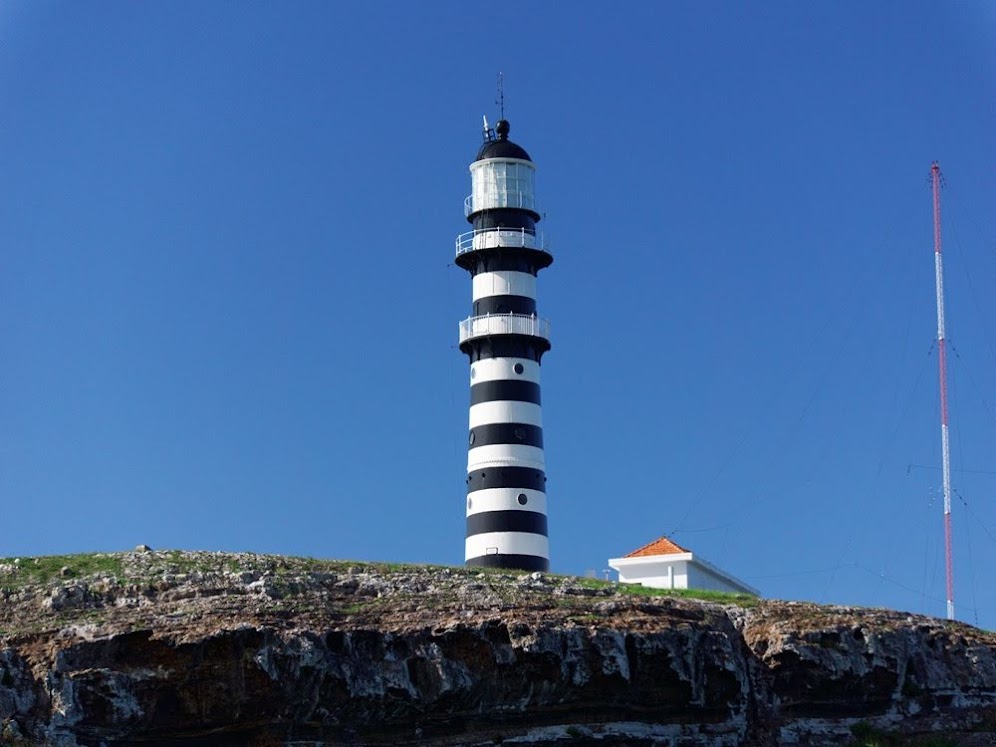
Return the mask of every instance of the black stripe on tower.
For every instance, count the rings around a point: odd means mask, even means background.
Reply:
[[[518,271],[537,275],[539,270],[546,268],[553,262],[552,256],[544,250],[521,247],[499,247],[482,249],[466,252],[456,257],[455,263],[475,275],[485,272],[500,271]]]
[[[499,555],[495,554],[475,557],[465,561],[465,566],[496,568],[506,568],[527,571],[536,571],[547,572],[549,568],[549,560],[545,558],[531,555],[509,554]]]
[[[519,208],[491,208],[476,212],[468,217],[468,222],[472,223],[475,232],[496,229],[524,232],[535,236],[536,232],[535,224],[539,219],[539,215],[531,211]]]
[[[516,401],[541,404],[540,385],[534,382],[518,380],[492,380],[471,385],[471,406],[482,403],[493,401]]]
[[[502,314],[511,313],[529,315],[536,313],[536,300],[527,296],[509,295],[495,295],[493,296],[485,296],[474,302],[473,309],[474,316],[481,316],[489,314]]]
[[[468,356],[471,363],[482,360],[494,358],[520,358],[540,362],[542,355],[550,349],[550,342],[542,338],[512,334],[468,339],[460,344],[460,350]]]
[[[517,423],[491,423],[477,426],[469,431],[469,448],[488,445],[501,444],[514,444],[543,448],[543,436],[541,427],[529,424]]]
[[[471,493],[479,490],[491,488],[509,488],[530,489],[545,492],[546,478],[544,471],[526,467],[490,467],[484,469],[469,471],[467,479],[467,492]]]
[[[547,536],[547,516],[540,512],[520,510],[506,510],[484,512],[468,515],[466,526],[466,533],[468,537],[478,534],[496,532],[516,532],[529,533]]]

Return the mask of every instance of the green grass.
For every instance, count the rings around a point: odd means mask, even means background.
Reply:
[[[590,578],[577,578],[577,584],[585,588],[598,589],[609,589],[621,594],[638,596],[690,598],[724,604],[735,604],[742,607],[753,607],[759,603],[759,598],[751,594],[698,589],[658,589],[635,584],[620,583]]]
[[[169,550],[149,553],[91,553],[22,558],[15,564],[13,558],[0,558],[0,566],[9,566],[0,572],[0,589],[14,589],[26,586],[101,576],[113,577],[118,583],[148,581],[166,574],[257,572],[281,576],[314,572],[336,573],[365,572],[388,574],[422,573],[433,570],[446,570],[454,581],[476,579],[497,587],[508,581],[509,602],[518,594],[514,584],[528,572],[494,568],[458,567],[405,563],[377,563],[289,556],[258,555],[253,553],[218,553]],[[753,595],[693,589],[668,590],[648,588],[637,584],[622,584],[596,579],[561,576],[546,573],[542,576],[552,585],[567,583],[599,591],[606,597],[618,596],[667,597],[688,598],[747,607],[757,605],[758,599]]]
[[[359,613],[372,606],[370,603],[355,603],[350,605],[345,606],[340,610],[342,614],[349,615],[354,615]]]
[[[358,572],[400,573],[421,571],[438,566],[394,563],[375,563],[340,560],[327,560],[305,557],[263,555],[252,553],[221,553],[170,550],[136,555],[135,562],[125,563],[130,553],[84,553],[80,554],[13,558],[0,558],[0,566],[8,565],[9,569],[0,570],[0,585],[42,583],[61,578],[61,570],[66,567],[69,577],[84,577],[97,575],[141,577],[141,570],[146,566],[155,573],[228,572],[250,571],[271,573],[275,575],[306,572],[345,572],[352,569]],[[462,572],[466,569],[454,568],[452,572]]]
[[[21,586],[29,584],[43,584],[53,579],[61,578],[60,572],[64,568],[68,568],[71,576],[109,575],[114,577],[122,572],[121,557],[115,554],[93,553],[88,554],[45,556],[33,558],[20,558],[18,563],[14,563],[15,558],[0,558],[0,566],[8,565],[16,567],[15,571],[0,571],[0,586]]]
[[[622,593],[635,595],[650,596],[670,596],[682,598],[691,598],[725,604],[733,604],[755,606],[759,601],[757,597],[749,594],[699,589],[655,589],[636,584],[618,584],[617,586]]]

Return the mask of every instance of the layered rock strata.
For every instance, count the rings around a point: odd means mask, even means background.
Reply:
[[[996,635],[957,623],[883,610],[830,607],[744,598],[727,603],[634,594],[617,585],[567,577],[417,566],[393,567],[240,554],[141,552],[56,559],[0,561],[0,744],[78,745],[448,745],[760,745],[853,744],[855,734],[876,733],[898,745],[943,736],[944,744],[992,745],[996,713]]]

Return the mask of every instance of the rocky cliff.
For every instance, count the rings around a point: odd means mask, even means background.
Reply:
[[[991,745],[996,717],[996,636],[967,626],[898,612],[735,598],[713,601],[643,594],[618,585],[576,578],[416,566],[397,567],[240,554],[148,552],[0,561],[0,744],[101,745],[553,745],[709,745],[870,744]]]

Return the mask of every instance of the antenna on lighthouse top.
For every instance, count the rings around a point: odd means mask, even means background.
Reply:
[[[503,73],[499,72],[497,78],[497,92],[495,103],[499,111],[499,119],[495,128],[490,128],[486,115],[483,118],[483,139],[485,143],[491,143],[500,137],[506,140],[508,131],[508,124],[505,118],[505,102],[503,86]]]
[[[505,120],[505,105],[503,85],[503,73],[499,71],[497,78],[497,94],[495,102],[499,111],[499,120]]]

